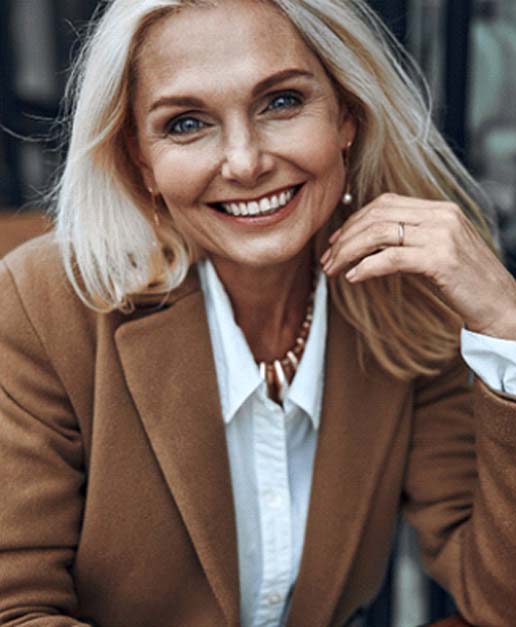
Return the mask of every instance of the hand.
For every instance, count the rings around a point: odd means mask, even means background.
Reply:
[[[327,276],[334,276],[345,269],[349,283],[358,283],[374,277],[381,277],[399,272],[421,274],[430,279],[440,290],[445,301],[463,320],[469,330],[496,337],[516,340],[516,282],[458,206],[451,202],[423,200],[389,193],[382,195],[351,216],[330,238],[330,247],[320,259]],[[403,223],[404,238],[400,242],[400,223]]]

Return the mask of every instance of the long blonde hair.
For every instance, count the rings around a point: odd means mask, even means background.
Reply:
[[[140,174],[128,155],[126,135],[131,122],[131,98],[135,81],[134,62],[150,25],[182,6],[213,5],[224,0],[112,0],[93,28],[75,66],[68,92],[72,125],[68,156],[57,190],[56,228],[68,277],[85,303],[101,311],[130,310],[139,295],[166,294],[184,280],[195,253],[164,213],[159,230],[152,223],[148,196]],[[409,75],[417,71],[363,0],[269,0],[296,25],[301,36],[326,68],[342,101],[349,107],[359,126],[349,174],[353,183],[354,207],[360,207],[385,192],[456,202],[490,244],[489,231],[475,198],[480,191],[432,124],[429,105]],[[367,349],[393,375],[406,379],[419,374],[432,374],[457,351],[460,322],[425,279],[414,276],[395,276],[350,286],[343,276],[332,282],[332,297],[344,317],[356,328],[359,340],[361,364]],[[342,207],[337,208],[329,225],[317,239],[318,254],[329,229],[345,220]]]

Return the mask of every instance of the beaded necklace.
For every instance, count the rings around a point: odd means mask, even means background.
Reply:
[[[314,279],[312,289],[309,296],[306,313],[298,335],[293,346],[281,357],[270,362],[260,361],[259,366],[260,374],[266,383],[269,397],[276,402],[281,404],[285,398],[290,384],[295,374],[304,351],[312,323],[316,280],[317,273],[314,273]]]

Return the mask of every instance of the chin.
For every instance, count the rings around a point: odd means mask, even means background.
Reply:
[[[244,266],[255,268],[264,268],[274,266],[282,265],[290,262],[301,256],[307,248],[306,245],[298,248],[292,248],[286,249],[286,247],[276,246],[273,249],[263,250],[258,253],[248,255],[244,258],[240,257],[237,262],[238,263]]]

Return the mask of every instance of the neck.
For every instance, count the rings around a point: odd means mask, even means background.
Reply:
[[[236,321],[242,329],[255,360],[268,362],[283,356],[294,344],[305,316],[313,279],[313,269],[311,250],[307,249],[295,258],[281,264],[260,268],[237,265],[220,258],[213,258],[212,261],[231,301]]]

